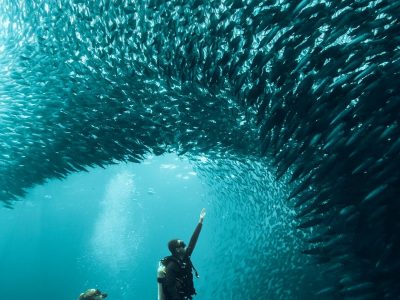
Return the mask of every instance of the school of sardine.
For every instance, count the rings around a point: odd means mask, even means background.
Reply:
[[[25,195],[27,189],[52,178],[65,178],[68,174],[95,166],[103,167],[121,161],[141,162],[148,153],[160,154],[173,152],[190,157],[204,156],[215,159],[229,157],[233,160],[266,160],[270,162],[277,180],[284,179],[290,191],[286,202],[296,213],[293,219],[297,231],[304,235],[305,246],[298,250],[299,254],[310,258],[331,274],[340,274],[314,294],[323,299],[398,299],[400,292],[398,277],[400,273],[400,187],[400,1],[379,0],[375,1],[237,0],[172,0],[24,1],[0,0],[0,199],[11,208],[14,200]],[[259,287],[255,281],[251,288],[272,295],[265,283]]]

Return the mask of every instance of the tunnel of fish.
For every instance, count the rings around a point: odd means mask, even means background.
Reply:
[[[395,299],[400,293],[398,278],[400,271],[400,205],[398,200],[400,181],[400,36],[400,1],[367,1],[229,0],[199,1],[118,0],[80,1],[22,1],[0,0],[0,198],[10,208],[14,200],[24,196],[27,189],[52,178],[63,178],[70,173],[122,161],[140,162],[147,153],[162,154],[170,151],[189,157],[204,155],[214,161],[229,159],[233,170],[236,161],[267,162],[262,168],[272,170],[276,181],[283,181],[290,192],[281,204],[293,210],[293,231],[302,235],[304,244],[295,251],[334,276],[314,294],[326,299]],[[253,290],[266,295],[273,295],[265,283],[252,282]],[[260,189],[257,196],[262,200],[264,190]],[[253,173],[261,173],[258,164]]]

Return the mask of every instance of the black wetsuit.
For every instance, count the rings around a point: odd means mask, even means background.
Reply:
[[[181,300],[192,299],[192,297],[186,295],[191,294],[192,296],[195,292],[193,285],[192,265],[190,259],[190,257],[194,249],[198,239],[200,232],[202,228],[202,223],[198,223],[198,224],[191,238],[188,246],[186,249],[185,257],[182,260],[175,256],[169,262],[166,269],[165,288],[164,292],[167,300]]]

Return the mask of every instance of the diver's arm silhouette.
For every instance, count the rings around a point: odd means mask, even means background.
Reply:
[[[205,208],[203,208],[200,214],[199,222],[196,227],[193,233],[188,246],[186,250],[186,253],[187,257],[190,257],[194,249],[198,239],[200,233],[202,228],[202,225],[206,212]]]

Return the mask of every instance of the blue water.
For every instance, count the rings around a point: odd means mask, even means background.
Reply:
[[[103,169],[99,168],[93,169],[88,173],[73,174],[63,181],[55,180],[30,190],[25,200],[16,204],[13,210],[2,208],[0,212],[0,289],[2,293],[2,299],[56,299],[61,300],[76,299],[81,292],[89,288],[98,288],[110,294],[108,299],[156,299],[156,270],[158,259],[168,254],[167,243],[172,238],[180,238],[188,240],[197,222],[201,208],[209,205],[208,187],[201,182],[189,163],[169,154],[169,156],[151,158],[140,164],[120,164]],[[196,299],[204,299],[205,286],[203,278],[207,278],[207,259],[213,255],[214,247],[210,247],[212,228],[213,212],[209,211],[206,217],[205,224],[193,256],[193,260],[202,277],[195,282],[199,295]]]

